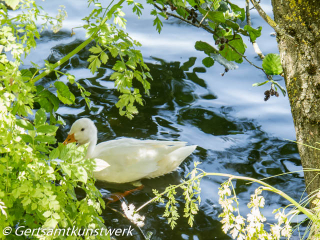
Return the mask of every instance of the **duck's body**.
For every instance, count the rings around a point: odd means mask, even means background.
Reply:
[[[191,154],[195,150],[196,146],[186,146],[186,142],[170,141],[141,140],[126,138],[104,142],[97,145],[97,130],[94,124],[90,119],[83,118],[76,121],[72,126],[68,137],[66,143],[73,141],[77,141],[80,145],[89,142],[86,158],[97,158],[106,161],[110,166],[100,171],[94,172],[94,177],[99,180],[118,183],[123,183],[136,181],[145,178],[154,178],[176,170],[183,160]],[[67,141],[73,137],[73,140]]]

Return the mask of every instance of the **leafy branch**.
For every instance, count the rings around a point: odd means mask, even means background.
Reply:
[[[218,173],[210,173],[206,172],[199,168],[195,167],[191,174],[191,178],[190,179],[179,184],[167,187],[165,191],[159,194],[158,191],[154,190],[155,197],[154,197],[142,205],[138,208],[137,208],[136,212],[140,211],[148,205],[152,203],[157,201],[164,202],[164,196],[166,196],[170,199],[167,203],[166,208],[167,210],[172,205],[174,201],[172,198],[176,193],[176,189],[180,188],[184,190],[184,195],[187,196],[190,194],[189,190],[192,183],[196,181],[200,181],[203,177],[214,176],[226,177],[230,179],[226,182],[230,182],[235,179],[248,181],[251,183],[257,183],[263,186],[262,190],[270,191],[277,194],[281,196],[287,200],[296,207],[298,211],[306,215],[310,220],[315,221],[317,220],[317,215],[313,213],[309,210],[301,205],[288,195],[280,190],[268,184],[263,181],[248,177],[239,176],[230,174]],[[177,215],[176,214],[170,218],[169,222],[172,228],[174,227]],[[186,197],[186,205],[190,204],[190,202],[195,202],[191,200],[191,198]],[[197,191],[194,193],[198,195],[199,185],[193,188]],[[197,213],[197,207],[193,206],[193,213]],[[192,220],[189,219],[189,223],[192,227]],[[165,216],[170,217],[167,213]],[[186,215],[189,216],[189,214]]]
[[[82,43],[78,46],[72,51],[60,60],[54,64],[53,63],[52,69],[48,69],[40,74],[36,77],[33,79],[33,83],[37,82],[37,81],[46,76],[54,69],[58,67],[67,61],[73,56],[79,52],[84,48],[92,41],[94,40],[101,28],[105,23],[108,19],[109,20],[112,15],[117,9],[125,0],[121,0],[111,8],[106,15],[99,25],[99,27],[92,33],[88,39],[87,39]]]
[[[217,37],[219,37],[219,35],[217,35],[216,31],[213,30],[207,26],[202,23],[204,21],[202,20],[200,21],[196,19],[195,22],[193,22],[182,17],[178,15],[168,12],[161,8],[156,4],[154,3],[153,5],[159,10],[165,12],[166,15],[174,17],[183,21],[198,28],[203,28],[203,29]],[[260,70],[264,72],[264,73],[269,79],[269,75],[266,74],[263,68],[260,67],[256,65],[248,59],[245,55],[241,54],[238,50],[228,43],[225,44],[227,45],[240,56],[244,59],[251,65]]]

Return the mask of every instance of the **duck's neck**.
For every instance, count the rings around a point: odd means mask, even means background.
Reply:
[[[97,137],[96,137],[92,138],[92,139],[89,144],[86,155],[86,158],[93,158],[94,156],[94,152],[97,142]]]

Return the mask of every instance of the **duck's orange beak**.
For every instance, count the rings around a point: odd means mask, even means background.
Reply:
[[[74,132],[73,134],[69,134],[65,141],[64,140],[63,144],[66,145],[69,143],[76,142],[74,135]]]

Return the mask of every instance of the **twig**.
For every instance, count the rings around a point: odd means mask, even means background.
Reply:
[[[214,35],[219,37],[215,32],[206,26],[202,24],[201,23],[200,25],[198,20],[195,20],[199,23],[197,24],[192,22],[178,15],[166,12],[167,15],[180,19],[180,20],[185,22],[189,24],[199,28],[200,27],[207,31],[208,32]],[[239,52],[234,47],[227,43],[226,43],[228,46],[243,58],[250,64],[256,68],[261,70],[265,73],[268,78],[269,80],[269,77],[265,72],[264,69],[258,66],[253,63],[245,56]],[[158,10],[163,11],[158,5],[154,4],[154,5]],[[218,53],[218,50],[217,51]]]
[[[209,8],[209,9],[205,15],[201,20],[199,24],[199,26],[200,26],[209,13],[211,9],[212,5],[213,7],[214,2],[215,1],[213,1],[210,7]]]
[[[101,22],[99,26],[91,35],[91,36],[78,46],[72,51],[64,57],[54,64],[53,63],[52,69],[48,69],[44,71],[32,80],[31,82],[34,83],[38,81],[42,78],[46,76],[50,73],[53,72],[51,71],[59,66],[60,66],[67,61],[74,55],[76,54],[84,48],[92,41],[93,41],[96,36],[102,27],[108,19],[108,17],[105,17]],[[121,5],[124,1],[125,0],[118,0],[120,1],[116,4],[118,5]],[[116,10],[111,8],[108,12],[113,11],[112,13]],[[112,4],[114,0],[112,0],[108,7]]]
[[[192,21],[187,20],[182,17],[178,15],[173,14],[168,12],[165,12],[166,15],[174,17],[179,19],[187,23],[196,27],[200,27],[196,24],[191,22]],[[162,11],[164,10],[160,8],[157,4],[153,4],[158,10]]]
[[[250,10],[250,0],[246,0],[246,17],[247,25],[250,26],[252,25],[251,21]],[[256,53],[260,58],[262,60],[263,60],[265,56],[264,56],[259,47],[256,41],[253,41],[252,44],[254,49]]]
[[[256,68],[261,70],[265,73],[267,77],[269,78],[269,77],[265,72],[264,69],[256,65],[249,60],[246,56],[242,54],[236,49],[231,45],[228,43],[226,43],[230,48],[243,58],[250,64]],[[205,26],[201,25],[202,28],[213,34],[217,36],[213,30],[212,32],[212,30]]]
[[[277,25],[277,23],[268,16],[265,11],[264,11],[256,0],[251,0],[251,2],[254,6],[255,8],[258,12],[261,17],[274,29],[276,33],[281,34],[285,34],[285,31]]]
[[[251,26],[251,19],[250,12],[250,8],[249,3],[250,5],[250,0],[246,0],[246,17],[247,25]]]
[[[249,9],[251,10],[256,9],[254,8],[256,7],[252,7],[252,8]],[[261,1],[261,0],[259,0],[258,3],[259,5]]]

